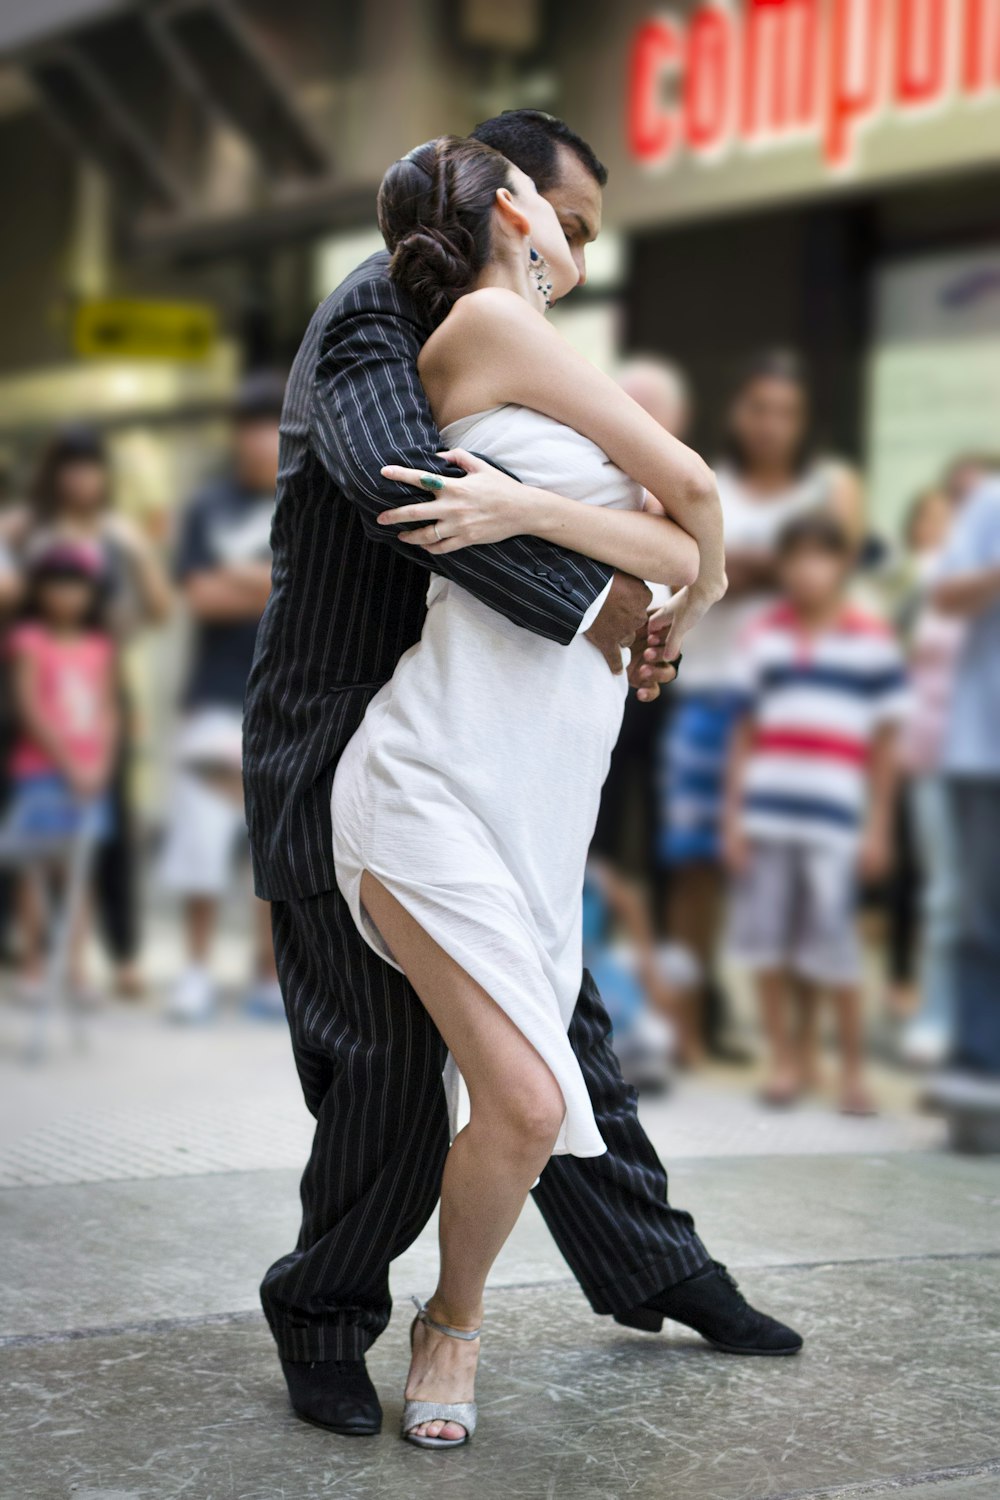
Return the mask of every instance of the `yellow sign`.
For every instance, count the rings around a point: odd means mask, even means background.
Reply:
[[[144,301],[123,299],[95,299],[80,304],[76,312],[74,326],[74,346],[77,354],[87,358],[110,357],[180,361],[201,361],[211,353],[217,337],[217,317],[214,309],[204,304]]]

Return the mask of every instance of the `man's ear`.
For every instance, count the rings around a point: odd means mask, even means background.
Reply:
[[[496,206],[507,224],[517,233],[527,238],[531,231],[530,221],[525,213],[519,207],[510,189],[506,187],[501,187],[496,190]]]

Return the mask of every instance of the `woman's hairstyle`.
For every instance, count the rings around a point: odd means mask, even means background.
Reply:
[[[760,351],[745,364],[731,392],[729,410],[749,388],[759,380],[777,380],[797,387],[806,399],[809,394],[809,381],[803,361],[795,351],[781,348]],[[747,456],[737,435],[730,424],[725,434],[723,442],[723,453],[738,470],[746,466]],[[812,456],[812,434],[805,432],[792,461],[793,473],[800,474],[807,468]]]
[[[60,484],[64,469],[79,464],[92,464],[110,472],[109,457],[103,440],[97,431],[88,427],[79,426],[64,428],[53,437],[42,452],[29,491],[29,498],[39,521],[48,521],[58,514],[60,507]]]
[[[391,166],[384,175],[378,194],[378,225],[391,255],[390,277],[409,292],[432,320],[439,323],[459,297],[469,291],[492,252],[492,213],[498,189],[509,186],[511,165],[499,152],[481,142],[446,135],[419,146]]]

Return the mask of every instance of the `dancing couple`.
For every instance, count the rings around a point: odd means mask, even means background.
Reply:
[[[413,1321],[402,1435],[423,1447],[457,1446],[471,1438],[484,1283],[530,1192],[595,1312],[652,1332],[672,1317],[729,1353],[792,1354],[800,1336],[750,1306],[698,1238],[690,1215],[669,1205],[665,1172],[643,1131],[609,1043],[608,1017],[582,960],[581,897],[587,852],[629,682],[647,702],[674,678],[685,636],[725,590],[721,512],[711,470],[566,342],[544,316],[584,279],[585,247],[598,233],[605,171],[589,147],[558,119],[516,110],[484,123],[467,139],[440,137],[389,167],[377,203],[387,251],[369,258],[316,311],[294,365],[286,394],[273,539],[273,590],[260,628],[244,721],[246,798],[258,894],[272,902],[275,950],[300,1080],[317,1129],[302,1184],[303,1221],[297,1246],[268,1270],[260,1292],[296,1412],[341,1434],[377,1433],[382,1411],[363,1358],[390,1318],[389,1264],[416,1238],[440,1197],[439,1284]],[[672,587],[671,603],[649,617],[644,579]]]

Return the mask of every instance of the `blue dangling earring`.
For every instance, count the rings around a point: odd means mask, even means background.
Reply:
[[[549,267],[548,263],[533,246],[529,246],[530,268],[534,277],[537,288],[544,300],[546,310],[550,309],[552,305],[551,293],[552,289],[552,281],[548,279]]]

